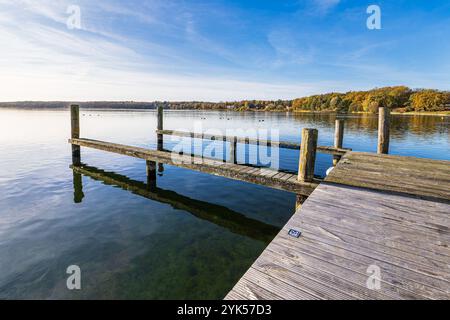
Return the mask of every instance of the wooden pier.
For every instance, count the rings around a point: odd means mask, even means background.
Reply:
[[[226,299],[450,299],[450,162],[377,154],[349,152],[341,160],[326,179],[309,197],[226,297]]]
[[[79,105],[71,105],[71,114],[72,134],[69,142],[72,146],[72,153],[73,165],[78,166],[82,165],[80,147],[86,147],[142,159],[147,161],[147,174],[150,179],[156,179],[156,164],[166,164],[228,178],[252,183],[296,193],[303,196],[309,196],[322,180],[314,176],[314,171],[316,152],[331,154],[335,157],[340,157],[350,150],[334,146],[317,146],[318,133],[316,129],[303,128],[301,143],[297,143],[278,141],[269,141],[244,137],[213,135],[209,135],[202,133],[185,132],[163,129],[163,109],[158,107],[157,120],[157,151],[149,149],[80,137],[79,110]],[[238,143],[245,144],[263,145],[273,147],[300,150],[299,169],[298,175],[265,167],[258,167],[251,165],[237,162],[236,151]],[[228,162],[223,159],[208,158],[202,155],[186,154],[178,154],[164,148],[164,135],[171,135],[213,141],[219,141],[230,144],[232,156]]]
[[[84,138],[80,138],[79,109],[75,105],[71,107],[72,136],[69,142],[72,146],[75,194],[76,202],[83,199],[80,174],[120,187],[142,196],[182,208],[203,219],[211,219],[234,232],[247,235],[267,243],[275,236],[273,226],[263,224],[223,208],[193,200],[156,187],[156,169],[165,164],[297,193],[297,211],[261,255],[227,295],[225,299],[450,299],[450,162],[389,155],[389,109],[379,108],[378,154],[356,152],[343,148],[344,120],[336,119],[335,146],[317,146],[317,129],[303,129],[301,143],[260,140],[241,137],[217,136],[163,129],[163,110],[158,108],[157,127],[157,150],[153,150]],[[81,163],[81,146],[142,159],[147,163],[147,185],[113,173],[107,173]],[[236,150],[238,143],[299,150],[299,169],[297,174],[258,167],[236,161]],[[178,154],[164,149],[164,135],[188,137],[195,139],[223,141],[230,144],[230,156],[228,161],[191,154]],[[314,176],[316,152],[332,154],[334,168],[324,180]],[[208,211],[219,212],[218,216],[209,217]]]
[[[305,195],[309,195],[319,183],[319,179],[310,182],[304,181],[299,181],[297,175],[278,171],[267,168],[256,168],[251,166],[226,163],[221,160],[183,154],[177,154],[167,151],[159,151],[107,142],[89,139],[70,139],[69,142],[73,145],[90,148],[143,159],[152,162],[156,162],[170,165],[206,173],[231,179],[243,181],[283,190],[294,192]]]

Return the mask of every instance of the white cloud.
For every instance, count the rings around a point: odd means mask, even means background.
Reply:
[[[304,95],[329,91],[357,89],[361,87],[380,86],[391,79],[415,86],[421,80],[431,82],[446,77],[429,73],[426,78],[418,70],[416,74],[403,73],[402,82],[401,70],[374,63],[370,55],[379,44],[360,43],[348,35],[336,38],[322,30],[303,31],[292,24],[292,20],[286,20],[284,27],[258,27],[256,34],[254,30],[243,39],[229,33],[216,35],[207,28],[239,30],[245,32],[245,23],[234,29],[235,23],[242,23],[242,17],[217,9],[218,15],[211,18],[210,3],[197,9],[161,0],[139,2],[99,1],[78,0],[82,17],[82,30],[70,30],[66,28],[67,6],[74,1],[28,0],[0,0],[0,41],[3,45],[0,51],[0,101],[25,100],[205,100],[214,101],[223,100],[292,98]],[[318,10],[329,10],[339,4],[338,0],[310,0]],[[266,38],[256,39],[261,29],[270,30]],[[365,82],[357,81],[365,75]]]
[[[246,81],[227,76],[223,73],[204,75],[192,74],[188,71],[167,73],[159,64],[157,59],[138,53],[126,44],[132,43],[138,47],[152,49],[161,55],[166,55],[175,62],[184,60],[178,53],[160,45],[122,37],[111,32],[97,29],[94,23],[83,23],[84,30],[68,30],[65,26],[65,9],[64,2],[41,1],[38,6],[35,1],[9,1],[1,0],[0,5],[4,9],[0,15],[0,38],[2,43],[7,43],[0,52],[0,81],[2,90],[1,99],[5,101],[24,100],[211,100],[229,100],[249,98],[276,99],[283,97],[299,95],[313,91],[313,86],[300,84],[269,83],[258,80]],[[226,56],[226,52],[187,26],[189,32],[187,40],[205,46]],[[96,10],[106,10],[136,17],[136,13],[128,7],[124,12],[120,7],[102,4],[99,8],[82,7],[82,15],[94,15]],[[146,23],[157,24],[152,18],[144,19],[144,15],[137,15]]]

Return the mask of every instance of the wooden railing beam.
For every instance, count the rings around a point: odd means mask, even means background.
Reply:
[[[170,135],[182,137],[188,137],[197,139],[201,139],[217,141],[232,141],[235,136],[213,135],[203,133],[199,133],[179,131],[173,130],[157,130],[157,134]],[[271,141],[259,139],[253,139],[246,137],[236,137],[236,142],[241,144],[264,145],[281,148],[295,150],[300,150],[301,145],[297,143],[280,141]],[[346,148],[338,148],[331,146],[317,146],[317,152],[322,153],[334,155],[340,155],[342,156],[352,149]]]

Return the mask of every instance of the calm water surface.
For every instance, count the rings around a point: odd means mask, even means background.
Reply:
[[[294,194],[168,166],[158,175],[157,190],[149,191],[145,181],[145,161],[82,148],[82,162],[89,166],[83,174],[74,173],[70,167],[71,154],[67,139],[70,134],[69,111],[34,111],[0,110],[0,298],[45,298],[84,299],[101,298],[188,299],[223,298],[293,213],[295,205]],[[301,127],[319,128],[319,145],[332,145],[335,115],[294,115],[270,113],[238,113],[183,111],[165,112],[165,129],[190,130],[200,123],[204,130],[215,128],[271,128],[280,130],[280,140],[299,141]],[[145,147],[156,148],[156,114],[152,111],[133,112],[81,110],[81,136],[96,139]],[[439,159],[450,160],[449,118],[426,116],[395,116],[392,125],[391,153]],[[376,151],[377,117],[363,115],[347,117],[344,146],[360,151]],[[69,291],[66,287],[66,268],[70,265],[79,265],[82,273],[82,291]],[[280,165],[283,170],[296,170],[299,153],[282,149]],[[319,154],[316,171],[321,176],[331,165],[331,156]],[[167,138],[166,148],[171,148],[177,143]]]

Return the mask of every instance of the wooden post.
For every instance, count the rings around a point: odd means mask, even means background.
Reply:
[[[314,171],[316,155],[317,144],[318,136],[318,130],[314,129],[304,128],[302,131],[302,137],[300,154],[298,176],[298,181],[307,182],[312,182],[314,178]]]
[[[335,124],[335,130],[334,147],[337,148],[341,148],[343,147],[344,127],[344,120],[340,119],[336,119]],[[333,166],[336,166],[339,161],[341,158],[341,156],[335,156],[337,155],[333,156]]]
[[[158,106],[157,111],[157,130],[163,130],[163,108],[162,106]],[[163,149],[163,135],[161,134],[157,134],[157,149],[158,151],[162,151]]]
[[[150,190],[154,190],[156,187],[156,162],[147,160],[146,163],[147,184],[147,186]]]
[[[389,150],[390,130],[390,109],[386,107],[380,107],[379,110],[378,133],[378,144],[377,153],[380,154],[388,154]]]
[[[237,158],[237,138],[235,135],[230,141],[229,162],[235,164],[236,164]]]
[[[79,105],[71,105],[71,138],[74,139],[78,139],[80,136],[79,110]],[[74,145],[72,143],[72,163],[77,166],[81,165],[81,157],[80,146]]]

